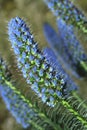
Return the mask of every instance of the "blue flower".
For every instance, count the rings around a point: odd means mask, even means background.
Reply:
[[[77,39],[74,33],[74,31],[73,26],[66,25],[66,24],[62,19],[58,19],[57,21],[58,27],[58,33],[56,33],[54,29],[48,24],[45,23],[43,28],[45,37],[50,46],[54,51],[57,57],[61,63],[62,65],[63,63],[64,68],[65,68],[71,71],[73,75],[77,77],[87,75],[87,66],[86,68],[87,60],[87,55],[84,50],[83,48]]]
[[[69,0],[44,0],[50,10],[52,10],[52,11],[56,17],[57,15],[57,17],[62,19],[67,23],[73,25],[73,26],[78,28],[79,30],[79,28],[85,33],[87,33],[87,20],[83,13],[81,12],[83,11],[81,11],[73,4],[74,3]]]
[[[73,26],[69,25],[71,26],[66,25],[66,24],[63,20],[59,19],[60,20],[57,20],[58,29],[60,37],[62,38],[64,42],[61,44],[61,48],[63,49],[61,49],[64,54],[62,54],[66,56],[63,58],[67,61],[66,62],[70,63],[71,65],[78,73],[79,74],[85,76],[83,75],[87,75],[87,66],[86,68],[87,64],[87,55],[84,50],[82,46],[78,40],[77,39],[74,33],[74,29]],[[67,59],[66,57],[67,54]]]
[[[32,106],[30,102],[23,97],[20,92],[15,89],[15,87],[4,86],[0,85],[0,92],[3,99],[5,103],[7,108],[15,118],[17,122],[21,124],[23,127],[24,128],[26,128],[30,126],[32,124],[30,123],[34,121],[32,120],[36,121],[34,120],[39,118],[38,114]]]
[[[62,73],[61,68],[59,68],[55,69],[48,60],[47,57],[45,57],[44,53],[40,51],[38,47],[37,42],[35,42],[33,36],[30,32],[30,29],[29,29],[24,21],[18,17],[12,19],[11,20],[8,25],[8,30],[9,38],[11,42],[14,52],[17,47],[19,51],[21,52],[16,54],[18,65],[21,70],[23,74],[24,78],[26,78],[27,83],[31,85],[33,87],[31,87],[37,94],[40,98],[42,98],[42,101],[44,101],[50,106],[54,106],[58,99],[59,98],[65,98],[63,97],[67,95],[69,94],[67,90],[67,94],[66,93],[65,91],[67,87],[66,84],[68,84],[67,80],[65,80],[66,75],[64,74],[66,73]],[[46,92],[44,92],[43,97],[41,93],[43,89],[43,88],[46,88]],[[26,63],[30,67],[25,68]],[[18,46],[19,44],[20,41],[22,44],[20,47]],[[26,49],[29,45],[29,51],[26,50]],[[19,35],[18,31],[20,32],[21,36],[17,35],[18,33]],[[52,94],[50,90],[53,90],[53,94]],[[14,38],[15,38],[17,42],[15,43]],[[71,90],[72,87],[73,86],[69,86]],[[62,94],[59,94],[58,96],[58,92]],[[45,99],[43,99],[44,96]],[[17,31],[14,30],[19,30]],[[16,44],[16,46],[14,45]],[[12,26],[13,25],[15,26]]]

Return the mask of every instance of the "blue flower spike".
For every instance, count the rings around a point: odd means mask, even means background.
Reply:
[[[77,39],[74,33],[74,29],[73,26],[69,25],[65,25],[67,24],[61,19],[59,19],[58,21],[57,19],[58,33],[56,33],[56,31],[47,23],[45,23],[43,29],[45,38],[47,41],[49,45],[53,50],[55,53],[55,54],[61,63],[66,70],[68,69],[76,78],[83,77],[87,75],[87,55],[84,50],[80,43]]]
[[[31,120],[33,123],[33,120],[38,118],[38,114],[33,110],[32,106],[29,101],[25,100],[26,99],[22,96],[21,96],[20,92],[16,91],[17,90],[13,87],[5,86],[0,86],[0,92],[3,99],[5,103],[7,108],[15,118],[17,122],[23,126],[23,128],[25,128],[30,127],[31,123]]]
[[[31,85],[33,87],[31,87],[37,94],[41,99],[42,97],[42,101],[48,105],[53,107],[56,103],[58,100],[58,98],[65,98],[70,92],[66,94],[66,91],[68,91],[68,81],[65,80],[66,75],[60,70],[56,69],[50,65],[50,63],[47,59],[43,53],[43,52],[40,51],[38,47],[37,42],[35,42],[33,36],[30,31],[26,24],[21,18],[17,17],[12,19],[11,20],[8,25],[8,29],[9,39],[11,41],[12,47],[17,58],[18,66],[21,70],[25,79],[26,79],[27,83]],[[72,84],[69,89],[69,90],[73,91]],[[17,50],[15,53],[15,49]]]
[[[39,113],[35,106],[33,105],[32,104],[29,100],[30,99],[26,99],[24,95],[13,86],[11,85],[7,86],[9,85],[0,85],[0,93],[2,98],[5,103],[7,108],[11,114],[12,114],[15,119],[16,119],[17,123],[21,124],[23,128],[28,128],[32,126],[34,128],[38,130],[45,130],[45,128],[54,128],[52,127],[56,128],[55,127],[51,122],[43,113]]]
[[[49,45],[49,46],[54,52],[57,58],[61,64],[62,66],[63,64],[64,69],[68,70],[67,69],[76,77],[77,77],[77,74],[75,73],[73,73],[73,71],[69,64],[66,63],[65,60],[64,56],[68,57],[67,56],[67,55],[64,54],[63,56],[63,52],[61,51],[62,49],[62,44],[64,44],[63,41],[64,43],[63,39],[58,35],[60,34],[56,32],[50,24],[46,23],[45,23],[43,27],[43,29],[44,35],[46,40]]]
[[[71,67],[75,69],[80,76],[87,76],[87,55],[82,46],[76,37],[74,33],[74,29],[73,26],[69,25],[65,25],[67,24],[61,19],[60,19],[58,20],[57,21],[57,22],[59,34],[63,41],[64,41],[61,45],[61,52],[62,50],[64,57],[65,55],[64,60],[65,58],[66,62],[70,63],[70,65],[73,66]]]
[[[48,7],[54,14],[56,16],[59,18],[63,19],[67,24],[70,24],[79,29],[85,34],[86,33],[87,35],[87,20],[85,16],[82,11],[77,8],[73,3],[72,1],[68,0],[44,0]]]

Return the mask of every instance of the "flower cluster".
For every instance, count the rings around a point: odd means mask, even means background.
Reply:
[[[22,19],[18,17],[12,19],[11,20],[8,25],[8,31],[10,42],[11,40],[12,48],[13,48],[16,55],[18,64],[18,68],[20,68],[23,74],[24,78],[26,78],[27,83],[33,86],[31,87],[38,95],[38,96],[42,98],[42,101],[46,103],[50,106],[54,106],[56,103],[58,98],[64,98],[64,96],[68,95],[68,89],[72,91],[73,90],[72,85],[72,83],[69,84],[70,86],[68,87],[68,83],[69,79],[66,80],[67,74],[66,76],[60,68],[57,68],[57,69],[51,65],[50,64],[50,63],[43,53],[38,49],[38,45],[37,44],[34,40],[33,36],[30,32],[30,30]],[[77,88],[76,86],[75,89]]]
[[[15,87],[4,86],[0,85],[0,92],[3,99],[5,103],[7,108],[15,118],[18,123],[22,124],[23,127],[26,128],[30,126],[31,122],[33,122],[34,119],[34,121],[38,118],[38,114],[33,110],[32,106],[29,102],[29,101],[27,102],[24,97],[20,95],[20,92],[16,91]]]
[[[58,17],[62,18],[65,22],[74,26],[75,27],[79,28],[85,33],[87,33],[87,20],[83,13],[82,14],[82,10],[81,12],[70,0],[44,0],[45,2],[52,11],[54,14],[55,15]]]
[[[87,64],[87,55],[84,50],[83,48],[77,39],[74,33],[74,29],[73,26],[69,25],[71,26],[66,25],[66,23],[62,20],[61,19],[57,21],[59,34],[60,36],[63,40],[64,41],[63,44],[60,45],[62,46],[61,49],[63,53],[64,51],[64,55],[67,55],[67,58],[64,57],[68,63],[70,61],[71,63],[70,64],[77,70],[78,74],[80,69],[81,72],[82,70],[85,76],[85,73],[87,76],[87,66],[86,68]]]
[[[67,64],[69,70],[69,65],[70,67],[74,72],[75,70],[74,74],[77,76],[83,76],[87,75],[87,55],[84,50],[80,43],[77,39],[74,33],[74,29],[72,25],[66,25],[66,24],[62,19],[58,19],[57,22],[58,29],[58,33],[56,33],[54,29],[48,24],[44,24],[44,34],[46,39],[50,46],[54,51],[57,56],[61,62],[65,65]]]

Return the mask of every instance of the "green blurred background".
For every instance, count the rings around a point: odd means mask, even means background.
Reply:
[[[14,57],[13,50],[12,52],[11,47],[8,39],[7,30],[7,26],[8,22],[12,17],[19,16],[23,18],[26,22],[30,24],[31,28],[31,29],[34,33],[36,41],[38,41],[41,48],[47,46],[48,46],[44,38],[43,31],[43,23],[45,22],[49,22],[56,30],[56,26],[55,22],[56,20],[55,18],[46,6],[43,1],[44,0],[0,0],[0,53],[10,66],[12,66],[13,71],[14,71],[16,77],[16,61]],[[23,130],[23,128],[18,124],[17,124],[15,120],[7,110],[1,98],[0,99],[0,130]],[[73,77],[72,77],[77,83],[80,87],[80,92],[83,98],[86,99],[87,97],[87,78],[81,79],[78,80]],[[75,2],[78,7],[82,9],[85,13],[86,16],[87,8],[87,0],[73,0],[73,2]],[[83,34],[78,34],[82,40],[81,41],[81,42],[87,52],[87,43],[86,36],[83,36]]]

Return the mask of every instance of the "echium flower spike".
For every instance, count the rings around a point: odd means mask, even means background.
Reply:
[[[49,45],[54,51],[57,57],[61,63],[62,65],[63,63],[64,68],[65,68],[71,71],[73,75],[77,77],[82,76],[83,76],[87,75],[87,55],[84,50],[80,43],[77,39],[74,33],[73,26],[69,25],[66,25],[66,24],[62,19],[58,19],[60,20],[57,20],[58,30],[60,32],[56,33],[56,32],[49,24],[45,23],[44,26],[43,31],[44,29],[44,35],[46,39],[49,44]]]
[[[80,76],[76,73],[77,72],[73,70],[70,64],[67,63],[65,59],[69,57],[65,54],[67,53],[63,53],[66,51],[62,51],[63,47],[62,49],[62,44],[64,44],[63,41],[64,43],[63,39],[58,35],[60,34],[56,32],[50,24],[46,23],[45,23],[43,27],[43,29],[44,35],[46,40],[49,45],[49,46],[54,52],[58,60],[61,64],[62,66],[63,64],[63,68],[66,70],[69,70],[72,74],[73,75],[78,78]]]
[[[63,98],[67,95],[66,94],[68,95],[68,92],[66,92],[67,88],[68,81],[65,80],[66,75],[63,73],[62,73],[61,69],[58,70],[51,66],[49,62],[42,52],[38,49],[38,45],[37,44],[34,40],[33,36],[30,32],[30,30],[27,26],[26,24],[21,18],[17,17],[12,19],[11,20],[8,25],[8,31],[10,42],[11,40],[12,48],[13,48],[17,58],[18,66],[21,70],[23,74],[24,78],[26,78],[27,83],[33,86],[32,87],[32,88],[42,100],[44,102],[48,104],[46,105],[53,106],[58,102],[58,98]],[[72,85],[68,86],[71,87],[68,89],[72,91]]]
[[[14,88],[16,87],[2,86],[0,84],[0,92],[3,99],[5,103],[7,108],[15,118],[17,122],[21,124],[23,127],[23,128],[27,128],[28,127],[32,124],[32,125],[36,125],[35,120],[39,119],[38,118],[38,113],[37,113],[34,111],[32,106],[29,101],[25,100],[25,98],[19,93],[21,92],[19,92]]]
[[[48,122],[46,122],[44,114],[40,113],[38,113],[37,109],[35,109],[29,100],[28,100],[17,90],[16,89],[14,86],[4,86],[0,85],[0,92],[3,99],[5,103],[7,108],[10,112],[15,118],[18,124],[19,123],[21,124],[23,128],[27,128],[31,126],[32,126],[38,130],[45,130],[47,128],[51,128],[56,129],[54,128],[51,126],[50,126]]]
[[[60,108],[65,108],[65,109],[61,109],[64,110],[66,109],[65,113],[64,112],[62,116],[60,121],[62,124],[62,119],[65,119],[65,125],[66,123],[66,111],[68,111],[68,114],[72,115],[71,119],[72,118],[76,119],[76,123],[77,125],[78,121],[81,126],[81,128],[87,128],[87,123],[85,119],[79,114],[80,113],[71,108],[73,107],[66,101],[66,93],[67,95],[71,92],[73,88],[70,86],[69,90],[71,89],[71,91],[68,91],[67,92],[67,87],[68,81],[65,80],[65,74],[59,69],[58,71],[56,68],[49,64],[50,61],[46,57],[43,52],[42,52],[37,48],[39,47],[34,45],[36,45],[36,43],[33,38],[28,27],[26,26],[25,22],[18,17],[16,17],[9,22],[9,36],[14,48],[18,49],[15,53],[17,56],[18,60],[20,66],[19,67],[23,72],[25,71],[24,75],[26,76],[25,78],[29,81],[30,78],[30,82],[27,83],[30,83],[32,86],[32,88],[42,100],[43,101],[48,105],[52,107],[56,105],[60,104]],[[56,121],[56,117],[60,115],[61,114],[56,115],[56,112],[54,115],[48,116],[50,117]],[[73,124],[69,125],[67,123],[67,128],[71,128],[72,130],[72,126],[74,128]],[[35,46],[37,51],[36,51],[32,53],[32,48],[33,50]],[[21,34],[19,38],[16,32],[16,31],[20,33]],[[30,48],[27,52],[26,50],[26,46]],[[32,58],[29,58],[33,56],[33,60],[29,60]],[[26,56],[23,57],[24,51]],[[27,68],[25,68],[25,64],[27,64]],[[56,111],[56,108],[52,108],[55,110],[52,111]],[[53,74],[51,75],[47,76],[47,74]],[[19,58],[21,59],[22,58],[21,62],[19,62],[20,61]],[[33,68],[36,67],[36,70],[35,68],[33,72]],[[21,47],[19,44],[21,41]],[[70,121],[70,117],[68,121],[69,123]],[[59,108],[57,111],[58,114],[59,110]],[[24,32],[20,31],[23,30],[24,30]],[[77,128],[78,126],[74,127]],[[38,62],[35,61],[39,60],[38,61]],[[53,83],[54,83],[56,84],[54,85]],[[15,40],[16,42],[13,41]],[[39,58],[38,56],[39,53]],[[44,78],[43,76],[44,73]],[[37,75],[37,79],[36,77]],[[52,76],[52,78],[50,77]],[[52,81],[56,81],[54,82]],[[60,101],[59,99],[60,97]],[[19,25],[16,25],[17,24]],[[17,26],[14,26],[15,25]],[[49,72],[50,70],[50,73]],[[49,112],[48,113],[49,115]]]
[[[64,20],[67,24],[69,24],[74,25],[72,26],[79,28],[77,29],[81,29],[84,33],[87,33],[87,20],[83,13],[81,12],[83,11],[81,11],[73,4],[74,3],[69,0],[44,0],[45,2],[52,11],[56,17],[57,15],[58,19],[59,17]]]
[[[69,25],[65,25],[67,24],[61,19],[60,19],[58,20],[57,21],[58,29],[60,37],[61,37],[64,42],[63,42],[60,44],[62,53],[64,54],[62,55],[66,57],[63,58],[67,61],[66,62],[70,63],[70,64],[78,73],[79,74],[83,76],[87,75],[87,55],[79,41],[77,39],[74,33],[74,29],[73,26]]]

